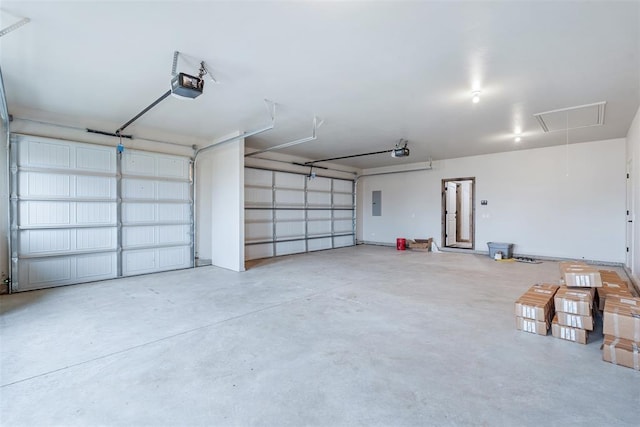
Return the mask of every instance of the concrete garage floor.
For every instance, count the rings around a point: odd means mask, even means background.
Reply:
[[[638,425],[640,398],[640,372],[601,361],[599,331],[587,346],[515,331],[513,305],[516,298],[533,283],[558,279],[558,264],[498,263],[485,256],[454,253],[397,252],[394,248],[362,246],[257,262],[249,271],[240,274],[212,267],[2,296],[0,422],[4,426],[86,425],[199,425],[330,426],[349,425],[420,426],[431,425]]]

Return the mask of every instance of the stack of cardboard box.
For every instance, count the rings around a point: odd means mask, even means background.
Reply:
[[[593,288],[569,288],[565,286],[561,286],[555,296],[555,300],[556,314],[553,319],[552,324],[552,335],[555,337],[583,344],[586,344],[588,339],[588,331],[592,331],[594,323],[593,311],[593,307],[595,292]]]
[[[577,262],[560,262],[560,269],[564,285],[557,292],[555,298],[556,314],[552,323],[552,335],[557,338],[583,344],[587,343],[589,331],[594,329],[594,312],[593,307],[595,299],[595,287],[602,288],[602,280],[599,270],[585,264]]]
[[[606,300],[609,295],[616,295],[626,297],[633,297],[629,290],[627,282],[621,279],[619,275],[614,271],[600,270],[600,273],[602,281],[602,287],[597,289],[598,303],[598,310],[602,313],[604,310]]]
[[[554,312],[554,296],[559,287],[558,285],[548,284],[535,284],[528,290],[516,301],[515,305],[516,325],[517,329],[526,332],[543,335],[547,335]]]
[[[603,331],[605,335],[603,349],[603,359],[612,363],[629,367],[636,370],[640,370],[640,299],[626,296],[612,295],[608,295],[605,303],[603,321]]]

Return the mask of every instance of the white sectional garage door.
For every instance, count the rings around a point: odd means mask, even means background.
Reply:
[[[130,150],[123,152],[121,165],[122,171],[121,189],[122,197],[121,213],[122,223],[122,275],[126,276],[191,267],[192,259],[191,253],[192,215],[190,175],[190,159],[182,157]]]
[[[307,175],[245,167],[245,259],[248,260],[355,245],[354,220],[354,182],[350,180],[322,177],[308,179]]]
[[[11,143],[11,192],[12,292],[80,283],[191,266],[191,203],[190,162],[189,158],[126,150],[120,159],[115,147],[110,147],[22,135],[13,135]],[[122,179],[118,178],[122,168]]]

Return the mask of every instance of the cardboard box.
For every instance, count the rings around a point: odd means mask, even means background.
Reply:
[[[588,332],[583,329],[574,328],[567,326],[560,325],[557,320],[557,316],[553,318],[552,327],[552,334],[554,337],[578,343],[582,344],[586,344],[588,339]]]
[[[562,278],[564,279],[564,285],[571,287],[602,287],[602,282],[599,270],[593,267],[583,263],[561,262],[559,264]]]
[[[606,301],[607,295],[616,295],[624,297],[633,297],[630,291],[629,291],[627,282],[622,280],[615,272],[607,272],[600,269],[603,285],[601,288],[597,288],[598,304],[598,309],[603,312]],[[612,273],[616,276],[608,276],[607,273]]]
[[[515,316],[546,323],[548,329],[552,319],[554,311],[554,296],[559,287],[558,285],[548,284],[535,284],[516,300],[515,305]]]
[[[611,295],[607,297],[603,317],[603,332],[604,334],[636,342],[640,342],[640,298],[631,298]]]
[[[414,250],[419,250],[427,252],[431,252],[432,242],[433,238],[430,238],[426,239],[420,239],[410,240],[407,242],[408,246],[409,249]]]
[[[607,284],[615,284],[619,286],[619,287],[623,287],[628,289],[628,283],[621,278],[616,271],[603,270],[599,270],[604,287]]]
[[[640,343],[615,337],[605,334],[603,348],[603,360],[615,364],[631,368],[636,370],[640,370]]]
[[[575,314],[583,316],[592,316],[592,309],[595,292],[594,288],[587,289],[569,288],[565,286],[561,286],[555,295],[555,308],[559,313],[559,311],[570,314]]]
[[[575,328],[584,329],[589,331],[593,331],[594,322],[594,318],[591,316],[583,316],[556,311],[557,319],[559,324],[565,326],[569,326]]]
[[[548,332],[549,324],[544,321],[538,321],[530,319],[525,319],[521,317],[517,316],[516,319],[516,328],[522,331],[546,336]]]

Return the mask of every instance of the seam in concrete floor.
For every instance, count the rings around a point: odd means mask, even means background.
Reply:
[[[106,359],[113,356],[123,354],[150,345],[182,336],[205,329],[218,326],[222,324],[258,313],[266,311],[302,300],[315,297],[335,290],[344,288],[350,285],[341,285],[311,294],[285,301],[245,313],[187,330],[176,333],[154,340],[106,354],[98,357],[79,362],[60,368],[45,372],[25,378],[8,383],[0,385],[0,389],[6,387],[69,369],[91,363],[95,361]]]

